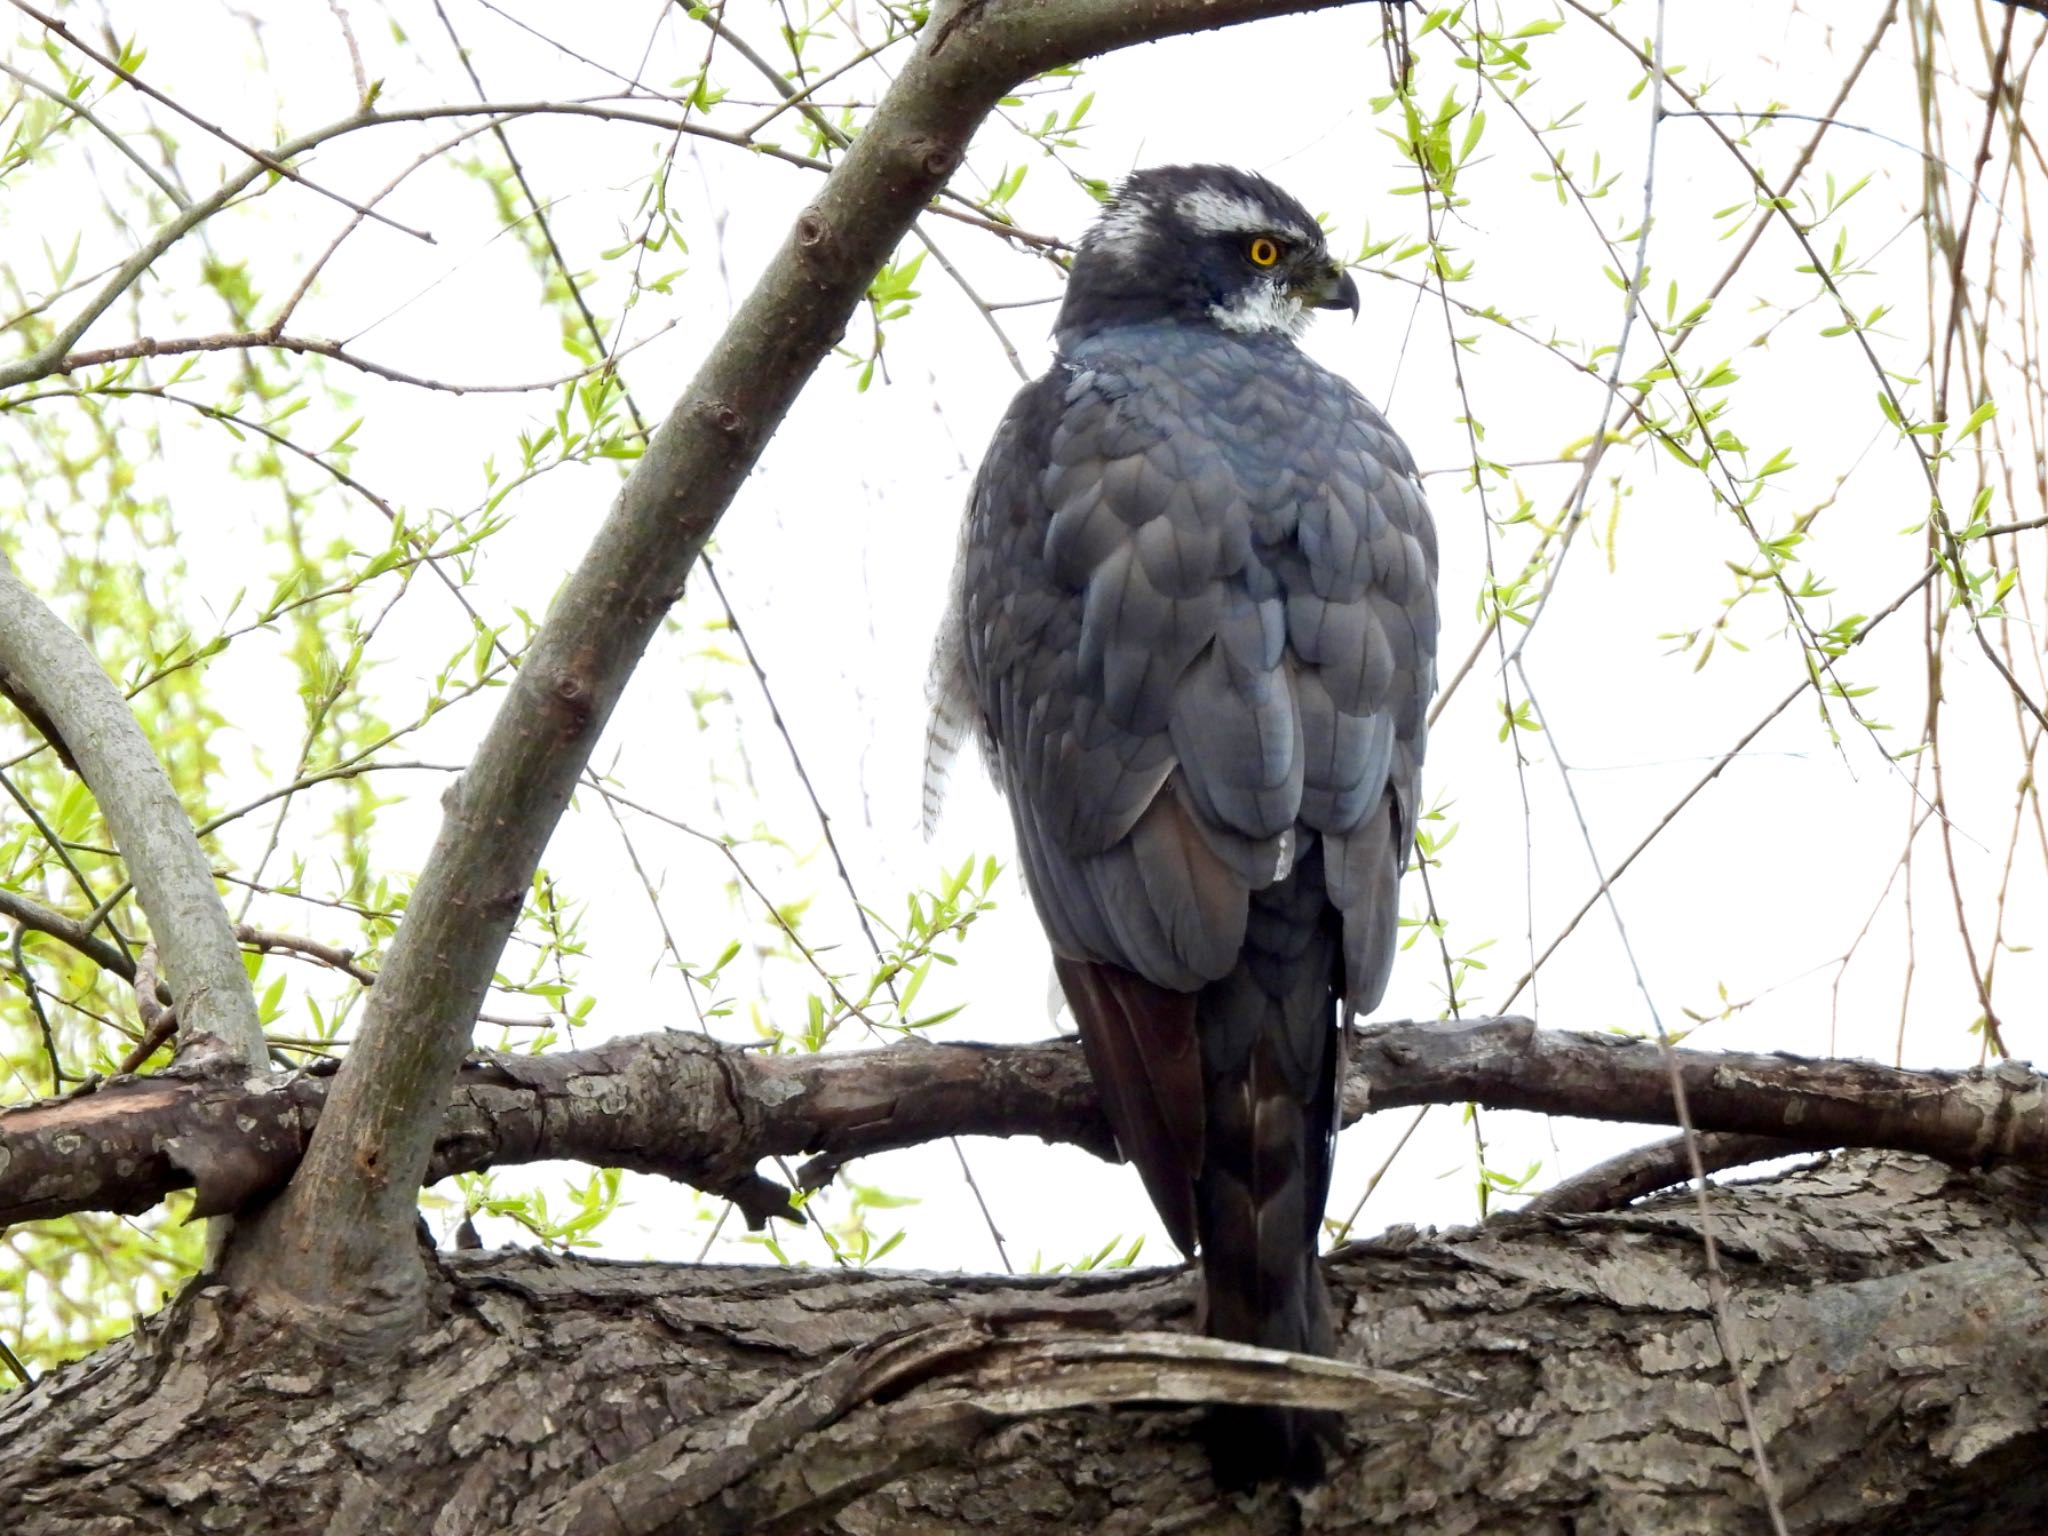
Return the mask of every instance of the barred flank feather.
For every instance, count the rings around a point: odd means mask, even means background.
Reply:
[[[966,668],[958,601],[950,604],[935,641],[925,690],[930,709],[927,728],[922,789],[922,830],[927,841],[934,836],[941,819],[951,768],[972,729],[975,716],[972,684]]]
[[[932,710],[927,729],[922,795],[922,831],[927,840],[934,837],[943,815],[946,794],[952,766],[971,729],[972,715],[959,701],[948,699]]]

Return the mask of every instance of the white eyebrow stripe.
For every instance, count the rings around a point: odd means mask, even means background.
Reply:
[[[1272,232],[1284,232],[1302,243],[1311,240],[1312,236],[1281,215],[1279,211],[1249,197],[1203,186],[1182,194],[1174,205],[1182,218],[1199,230],[1209,234]]]

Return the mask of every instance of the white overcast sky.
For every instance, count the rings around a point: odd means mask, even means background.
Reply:
[[[966,854],[1010,854],[1004,810],[967,762],[935,847],[917,831],[925,658],[971,468],[1018,381],[979,315],[929,261],[913,316],[889,330],[886,380],[856,394],[851,369],[828,360],[736,502],[717,542],[718,563],[866,901],[885,910]],[[1431,741],[1426,793],[1460,829],[1433,881],[1453,953],[1490,940],[1466,1005],[1488,1013],[1598,883],[1558,768],[1568,762],[1594,847],[1611,864],[1800,677],[1774,598],[1752,598],[1702,671],[1664,636],[1714,622],[1750,541],[1694,476],[1660,455],[1615,452],[1588,503],[1614,554],[1582,538],[1523,659],[1549,732],[1527,739],[1524,769],[1499,740],[1501,677],[1490,653],[1461,687]],[[1694,1045],[1893,1057],[1907,958],[1899,888],[1851,967],[1836,967],[1891,874],[1914,806],[1903,776],[1847,718],[1837,746],[1807,697],[1792,707],[1668,828],[1615,890],[1643,990],[1606,911],[1592,912],[1515,1005],[1553,1028],[1646,1030],[1719,1009],[1721,992],[1754,1005],[1693,1035]],[[1086,69],[1096,100],[1074,165],[1099,177],[1162,161],[1221,160],[1265,171],[1330,219],[1334,249],[1423,232],[1415,179],[1370,101],[1389,90],[1375,6],[1135,48]],[[1833,323],[1789,236],[1773,228],[1684,359],[1738,358],[1728,421],[1758,463],[1785,446],[1797,462],[1757,504],[1770,526],[1834,495],[1810,548],[1838,615],[1880,609],[1920,571],[1926,487],[1878,412],[1869,366]],[[382,207],[437,236],[431,247],[374,227],[351,239],[294,324],[395,367],[463,383],[549,378],[568,367],[530,266],[461,177],[422,173]],[[1472,645],[1487,554],[1442,311],[1414,287],[1361,271],[1361,319],[1319,318],[1306,346],[1382,406],[1427,470],[1443,544],[1443,656],[1452,667]],[[1623,309],[1585,215],[1560,206],[1531,137],[1495,102],[1447,239],[1472,275],[1453,291],[1546,335],[1611,344]],[[691,246],[672,296],[647,295],[627,324],[634,337],[671,325],[624,366],[642,408],[663,412],[817,183],[811,174],[708,143],[686,144],[668,192]],[[334,16],[315,5],[260,5],[262,56],[239,7],[110,8],[148,47],[147,75],[244,137],[267,142],[349,114],[356,91]],[[1918,376],[1925,334],[1917,109],[1903,32],[1897,29],[1841,115],[1882,135],[1830,133],[1810,177],[1871,184],[1820,237],[1848,228],[1854,303],[1896,307],[1876,345],[1889,368]],[[1872,5],[1672,4],[1666,54],[1713,105],[1821,113],[1875,20]],[[613,85],[511,25],[511,15],[630,76],[655,32],[650,81],[667,84],[702,57],[702,29],[655,5],[447,4],[496,100],[593,95]],[[365,417],[353,472],[416,515],[478,503],[483,460],[554,409],[552,396],[450,396],[349,378]],[[689,1021],[641,890],[601,807],[578,806],[547,862],[585,914],[596,1030],[624,1033]],[[973,1142],[965,1150],[1017,1261],[1071,1259],[1121,1232],[1168,1253],[1134,1175],[1065,1148]],[[1538,124],[1585,104],[1559,145],[1577,174],[1614,180],[1593,211],[1611,238],[1640,218],[1649,104],[1623,51],[1578,17],[1533,45],[1541,79],[1520,104]],[[698,592],[646,661],[598,756],[636,795],[685,820],[714,821],[706,749],[678,695],[703,673],[685,655],[711,606]],[[526,121],[511,138],[578,267],[627,238],[662,135],[610,125]],[[1465,385],[1495,460],[1551,461],[1600,421],[1602,389],[1530,342],[1460,317]],[[2007,844],[2017,766],[2011,717],[1971,647],[1949,645],[1955,855],[1981,937]],[[1747,200],[1746,177],[1701,120],[1669,119],[1660,128],[1648,291],[1688,309],[1733,254],[1714,212]],[[188,537],[192,621],[275,578],[280,554],[247,536],[270,499],[220,474],[218,431],[167,419],[165,477]],[[968,1003],[944,1038],[1023,1041],[1051,1033],[1047,956],[1020,886],[1006,874],[1001,909],[927,986],[919,1008]],[[551,474],[507,503],[515,521],[481,561],[470,596],[494,620],[541,609],[601,518],[615,480],[609,466]],[[1976,1006],[1932,841],[1917,863],[1915,984],[1902,1029],[1908,1063],[1972,1063]],[[298,709],[278,651],[246,644],[212,669],[240,729],[219,742],[234,804],[289,767]],[[855,1177],[924,1199],[891,1263],[988,1267],[995,1257],[948,1148],[870,1159]],[[1472,1131],[1448,1108],[1433,1111],[1369,1206],[1364,1224],[1464,1222],[1475,1214]],[[348,8],[385,106],[473,99],[430,6]],[[310,194],[283,188],[217,226],[214,246],[284,290],[346,215]],[[642,824],[684,950],[707,961],[738,932],[715,857]],[[1545,1183],[1650,1133],[1633,1128],[1486,1114],[1491,1163]],[[453,602],[421,585],[379,637],[377,677],[399,718],[467,630]],[[1924,703],[1916,605],[1850,660],[1867,712],[1912,740]],[[988,127],[964,183],[1030,156],[1018,220],[1071,239],[1091,215],[1087,197],[1008,126]],[[735,673],[744,738],[770,824],[808,853],[816,830],[759,696]],[[930,233],[987,300],[1054,299],[1058,273],[967,228],[932,219]],[[326,184],[366,196],[448,128],[438,124],[341,140],[308,167]],[[0,206],[0,235],[18,261],[41,233],[86,224],[110,254],[127,238],[46,175]],[[705,1230],[667,1186],[640,1179],[607,1253],[694,1256]],[[859,953],[845,895],[819,857],[761,862],[778,900],[814,895],[806,933]],[[1330,1214],[1343,1215],[1411,1118],[1395,1111],[1344,1134]],[[1427,936],[1400,959],[1383,1017],[1433,1017],[1444,1009],[1442,962]],[[218,313],[179,296],[195,256],[166,261],[141,321],[160,336],[218,327]],[[382,814],[384,859],[415,868],[437,821],[438,780]],[[485,720],[471,705],[404,755],[459,760]],[[1050,306],[1001,312],[1027,369],[1046,364]],[[1543,517],[1555,516],[1578,470],[1536,462],[1517,481]],[[1436,37],[1420,46],[1422,100],[1472,87]],[[337,534],[376,549],[386,536],[375,512],[336,499],[324,514]],[[1788,121],[1755,133],[1755,151],[1775,179],[1811,125]],[[2039,848],[2010,897],[2009,932],[2039,926]],[[727,16],[764,48],[776,40],[767,0],[733,0]],[[2039,995],[2038,961],[2001,958],[2001,997]],[[117,308],[85,344],[127,340],[138,320]],[[1530,546],[1527,528],[1495,536],[1504,573]],[[320,913],[282,906],[265,920],[319,934]],[[181,129],[195,186],[216,150]],[[1632,3],[1616,25],[1646,38],[1657,7]],[[727,58],[721,83],[756,96],[762,83]],[[2015,1008],[2011,1049],[2029,1055],[2031,1021]],[[772,973],[790,1027],[796,972]],[[1958,91],[1955,143],[1979,120]],[[1639,324],[1626,371],[1655,355]],[[1510,26],[1554,13],[1513,4]],[[37,505],[21,537],[33,569]]]

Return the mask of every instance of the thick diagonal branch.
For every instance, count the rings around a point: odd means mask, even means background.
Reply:
[[[789,235],[636,465],[585,557],[566,582],[469,770],[447,798],[444,818],[313,1146],[287,1192],[239,1239],[228,1277],[319,1311],[336,1328],[373,1342],[403,1333],[417,1318],[422,1275],[408,1235],[449,1083],[544,848],[632,671],[731,499],[896,243],[958,165],[977,126],[1007,91],[1044,70],[1138,41],[1339,3],[1321,0],[970,0],[935,9],[913,56]]]
[[[0,671],[56,731],[92,792],[125,863],[150,927],[188,1039],[204,1035],[221,1040],[249,1070],[262,1072],[266,1065],[264,1038],[234,933],[190,820],[122,694],[80,637],[23,584],[5,559],[0,557]]]
[[[957,1135],[1034,1136],[1114,1155],[1079,1049],[1069,1042],[997,1047],[916,1043],[870,1052],[775,1056],[679,1033],[626,1038],[574,1053],[478,1055],[463,1065],[444,1101],[428,1177],[553,1158],[662,1174],[738,1201],[752,1222],[789,1211],[787,1189],[755,1171],[763,1160],[817,1154],[799,1179],[821,1183],[844,1160]],[[199,1214],[234,1209],[288,1180],[325,1108],[332,1078],[311,1073],[264,1082],[165,1075],[113,1083],[88,1096],[0,1111],[0,1224],[82,1210],[141,1211],[174,1188],[197,1186]],[[1981,1072],[1908,1072],[1864,1062],[1674,1051],[1700,1130],[1782,1138],[1779,1148],[1864,1145],[1927,1153],[1960,1165],[2048,1169],[2048,1083],[2016,1064]],[[1522,1018],[1380,1025],[1359,1039],[1344,1100],[1347,1121],[1372,1108],[1460,1102],[1671,1125],[1670,1071],[1656,1044],[1538,1029]]]

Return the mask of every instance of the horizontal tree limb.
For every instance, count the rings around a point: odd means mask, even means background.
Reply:
[[[475,1053],[460,1070],[438,1136],[428,1177],[555,1158],[657,1173],[733,1199],[755,1225],[775,1214],[795,1219],[787,1189],[755,1171],[762,1159],[816,1154],[799,1179],[814,1188],[849,1159],[956,1135],[1033,1136],[1114,1155],[1078,1046],[1066,1041],[1020,1046],[908,1043],[876,1051],[796,1055],[725,1045],[691,1033],[627,1037],[588,1049],[547,1054]],[[0,1110],[0,1225],[83,1210],[142,1211],[174,1189],[197,1186],[197,1215],[233,1210],[280,1187],[294,1169],[326,1099],[332,1064],[282,1078],[247,1078],[180,1071],[110,1082],[91,1094]],[[1974,1071],[1904,1071],[1861,1061],[1673,1050],[1698,1130],[1770,1137],[1797,1147],[1873,1146],[1920,1152],[1963,1166],[2014,1165],[2048,1171],[2048,1083],[2018,1062]],[[1524,1018],[1380,1024],[1354,1037],[1344,1111],[1347,1123],[1371,1109],[1468,1102],[1578,1117],[1674,1125],[1669,1070],[1659,1045],[1620,1037],[1541,1030]]]

